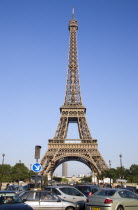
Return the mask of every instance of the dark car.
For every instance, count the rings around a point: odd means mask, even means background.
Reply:
[[[0,210],[20,210],[18,209],[23,210],[33,210],[33,208],[28,205],[24,203],[17,193],[10,191],[0,191]]]
[[[10,191],[14,191],[19,194],[24,191],[24,187],[21,185],[8,185],[5,189],[5,190]]]
[[[86,197],[90,196],[96,192],[100,189],[97,185],[78,185],[76,186],[75,186],[78,190],[82,192]]]
[[[121,189],[124,189],[129,190],[135,193],[136,192],[134,188],[132,187],[121,187]]]
[[[30,184],[26,184],[28,185],[24,185],[23,187],[25,191],[31,190],[30,189]]]

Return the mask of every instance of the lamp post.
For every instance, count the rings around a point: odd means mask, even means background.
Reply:
[[[30,164],[29,175],[30,177],[29,178],[31,184],[31,176],[32,164]]]
[[[40,145],[36,145],[35,148],[35,155],[36,163],[38,163],[38,159],[40,159],[40,154],[41,146]],[[35,177],[35,188],[39,187],[38,186],[38,182],[37,184],[38,180],[38,172],[36,172]]]
[[[2,154],[3,158],[2,161],[2,165],[4,165],[4,161],[5,153]]]
[[[109,169],[111,169],[111,160],[109,160]]]
[[[109,160],[109,169],[111,169],[111,160]],[[111,186],[111,175],[110,177],[110,188]]]
[[[122,154],[119,155],[120,159],[120,165],[122,169]]]
[[[4,169],[3,165],[4,167],[4,161],[5,153],[3,153],[2,156],[3,157],[2,162],[2,170],[1,175],[0,186],[0,190],[2,186],[2,181]]]
[[[120,161],[121,173],[121,179],[122,177],[122,154],[120,154],[119,157],[120,157]]]

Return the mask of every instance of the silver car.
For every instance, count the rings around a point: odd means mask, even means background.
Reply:
[[[62,199],[67,200],[73,202],[78,202],[82,201],[83,202],[87,202],[88,199],[84,194],[74,187],[68,186],[49,186],[44,189],[44,190],[53,192],[53,193],[57,195]]]
[[[84,194],[74,187],[68,186],[49,186],[44,189],[52,192],[57,195],[62,199],[73,202],[78,203],[80,207],[80,210],[85,210],[85,202],[89,201],[88,200],[88,199]]]
[[[57,196],[52,193],[53,192],[45,191],[27,191],[20,194],[21,199],[27,204],[31,206],[34,210],[38,210],[42,209],[47,210],[79,210],[79,205],[75,203],[67,201],[65,201],[61,199]]]
[[[123,189],[109,189],[102,188],[104,189],[101,189],[91,196],[89,196],[89,201],[90,202],[86,203],[85,208],[87,210],[138,210],[138,195],[131,191]]]

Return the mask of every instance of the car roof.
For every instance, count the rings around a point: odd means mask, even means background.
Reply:
[[[122,191],[120,190],[131,191],[125,188],[101,188],[98,190],[105,190],[112,191],[110,190],[115,191]]]
[[[51,194],[51,191],[39,190],[27,190],[29,191],[25,191],[22,193],[31,192],[44,192],[45,193],[50,192]]]
[[[0,191],[0,193],[13,193],[18,194],[14,191],[10,191],[12,190],[8,191],[10,190],[2,190],[4,191]]]
[[[76,187],[70,186],[69,186],[65,185],[67,186],[63,185],[59,186],[55,185],[56,186],[48,186],[44,188],[61,188],[66,187],[70,188],[74,188]]]
[[[83,185],[76,185],[76,187],[78,186],[81,187],[79,186],[83,187],[82,186],[94,187],[98,187],[99,189],[99,186],[95,185],[85,185],[81,184]]]

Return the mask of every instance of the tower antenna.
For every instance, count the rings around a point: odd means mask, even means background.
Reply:
[[[72,10],[72,19],[74,19],[74,7]]]

